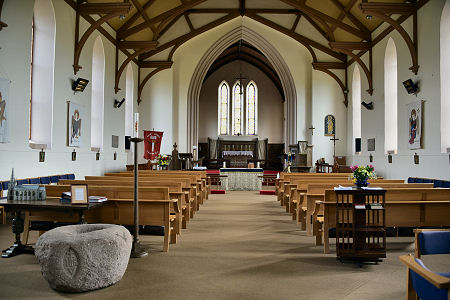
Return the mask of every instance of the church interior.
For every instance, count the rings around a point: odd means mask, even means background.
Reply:
[[[450,0],[0,0],[0,259],[0,299],[135,299],[450,299],[450,84]]]

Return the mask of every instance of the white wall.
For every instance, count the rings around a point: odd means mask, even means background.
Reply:
[[[376,138],[376,151],[372,153],[374,157],[374,165],[377,173],[387,178],[406,178],[411,176],[450,179],[450,166],[448,154],[440,154],[440,105],[441,97],[440,93],[439,38],[440,17],[445,0],[428,1],[418,12],[418,56],[420,68],[417,77],[408,69],[412,65],[410,53],[404,41],[398,32],[394,31],[388,35],[373,48],[373,74],[374,92],[372,98],[365,91],[368,87],[366,76],[362,72],[362,100],[367,102],[374,101],[375,109],[371,111],[362,108],[362,153],[358,156],[351,155],[351,118],[349,118],[347,126],[347,152],[354,164],[368,164],[367,138]],[[387,155],[383,153],[384,145],[384,58],[387,41],[391,36],[397,48],[398,68],[398,154],[393,155],[393,164],[387,164]],[[407,113],[406,105],[419,100],[424,100],[422,141],[423,149],[408,150],[407,145],[408,136]],[[419,82],[420,91],[417,97],[413,95],[408,95],[401,83],[409,78]],[[412,17],[402,24],[411,35],[412,31]],[[416,151],[420,158],[420,165],[414,165],[413,156]],[[348,69],[349,74],[353,73],[354,63]],[[363,59],[368,63],[368,54],[364,54]]]
[[[39,150],[29,149],[28,142],[29,107],[30,86],[29,82],[30,74],[31,26],[34,1],[8,1],[4,3],[2,13],[2,20],[9,25],[0,32],[0,77],[11,80],[9,111],[9,128],[10,142],[0,144],[0,180],[7,180],[10,176],[11,168],[15,168],[16,177],[21,178],[66,173],[75,173],[77,178],[81,178],[85,175],[100,175],[105,172],[125,169],[126,155],[124,148],[124,105],[119,109],[113,108],[113,98],[122,98],[125,94],[125,74],[121,77],[120,84],[121,90],[116,96],[113,89],[114,85],[115,47],[107,39],[102,36],[105,53],[105,93],[104,116],[104,145],[99,161],[95,161],[95,153],[91,151],[90,138],[90,107],[91,88],[89,84],[84,92],[74,95],[71,89],[71,80],[80,77],[91,79],[91,72],[93,42],[100,33],[94,32],[87,41],[81,53],[80,62],[82,68],[77,75],[73,74],[75,15],[74,10],[63,1],[53,0],[56,20],[56,30],[53,123],[53,138],[52,149],[46,151],[45,163],[39,163]],[[67,100],[76,102],[83,105],[86,113],[82,131],[82,148],[67,147]],[[111,135],[119,135],[119,148],[114,150],[111,146]],[[71,154],[74,148],[77,153],[77,161],[71,162]],[[88,27],[87,23],[82,19],[81,24],[81,32],[85,31]],[[113,154],[116,150],[118,159],[113,161]],[[137,79],[137,68],[133,64],[133,70]],[[121,53],[118,61],[123,61],[124,57]],[[134,90],[137,91],[137,83]]]
[[[340,140],[336,142],[336,155],[341,156],[346,155],[346,146],[347,134],[346,130],[347,118],[347,109],[344,103],[344,97],[341,89],[337,82],[331,77],[323,72],[314,70],[312,74],[312,80],[313,84],[312,93],[312,124],[315,129],[312,136],[313,152],[313,162],[323,157],[325,161],[331,164],[333,163],[333,142],[329,139],[333,137],[323,135],[325,132],[324,124],[325,116],[331,114],[335,116],[336,120],[336,138]]]
[[[250,80],[255,81],[258,89],[258,137],[261,139],[269,138],[269,143],[283,143],[283,105],[281,96],[274,84],[262,71],[250,64],[243,61],[242,64],[243,76],[249,79],[242,82],[244,90]],[[230,86],[230,102],[231,100],[231,90],[233,85],[236,81],[239,71],[239,62],[235,61],[222,67],[209,76],[203,84],[200,95],[199,130],[199,142],[206,142],[208,137],[215,139],[218,137],[218,88],[220,83],[225,79]],[[246,138],[248,139],[256,136],[251,136]]]

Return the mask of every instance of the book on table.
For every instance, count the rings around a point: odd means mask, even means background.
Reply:
[[[90,203],[99,203],[104,202],[108,200],[106,197],[102,196],[89,196],[88,199]],[[61,195],[60,202],[63,203],[71,203],[71,192],[63,192]]]

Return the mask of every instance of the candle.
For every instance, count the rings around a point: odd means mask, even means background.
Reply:
[[[226,168],[226,163],[227,162],[223,161],[223,168]]]
[[[133,138],[137,138],[138,136],[139,129],[138,131],[139,123],[139,113],[135,113],[134,116],[134,123],[133,121],[134,126],[132,127],[134,127],[133,134]]]

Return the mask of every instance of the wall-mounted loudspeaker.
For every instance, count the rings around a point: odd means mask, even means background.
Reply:
[[[361,138],[355,138],[355,152],[361,152]]]
[[[130,150],[130,140],[131,136],[125,136],[125,150]]]

